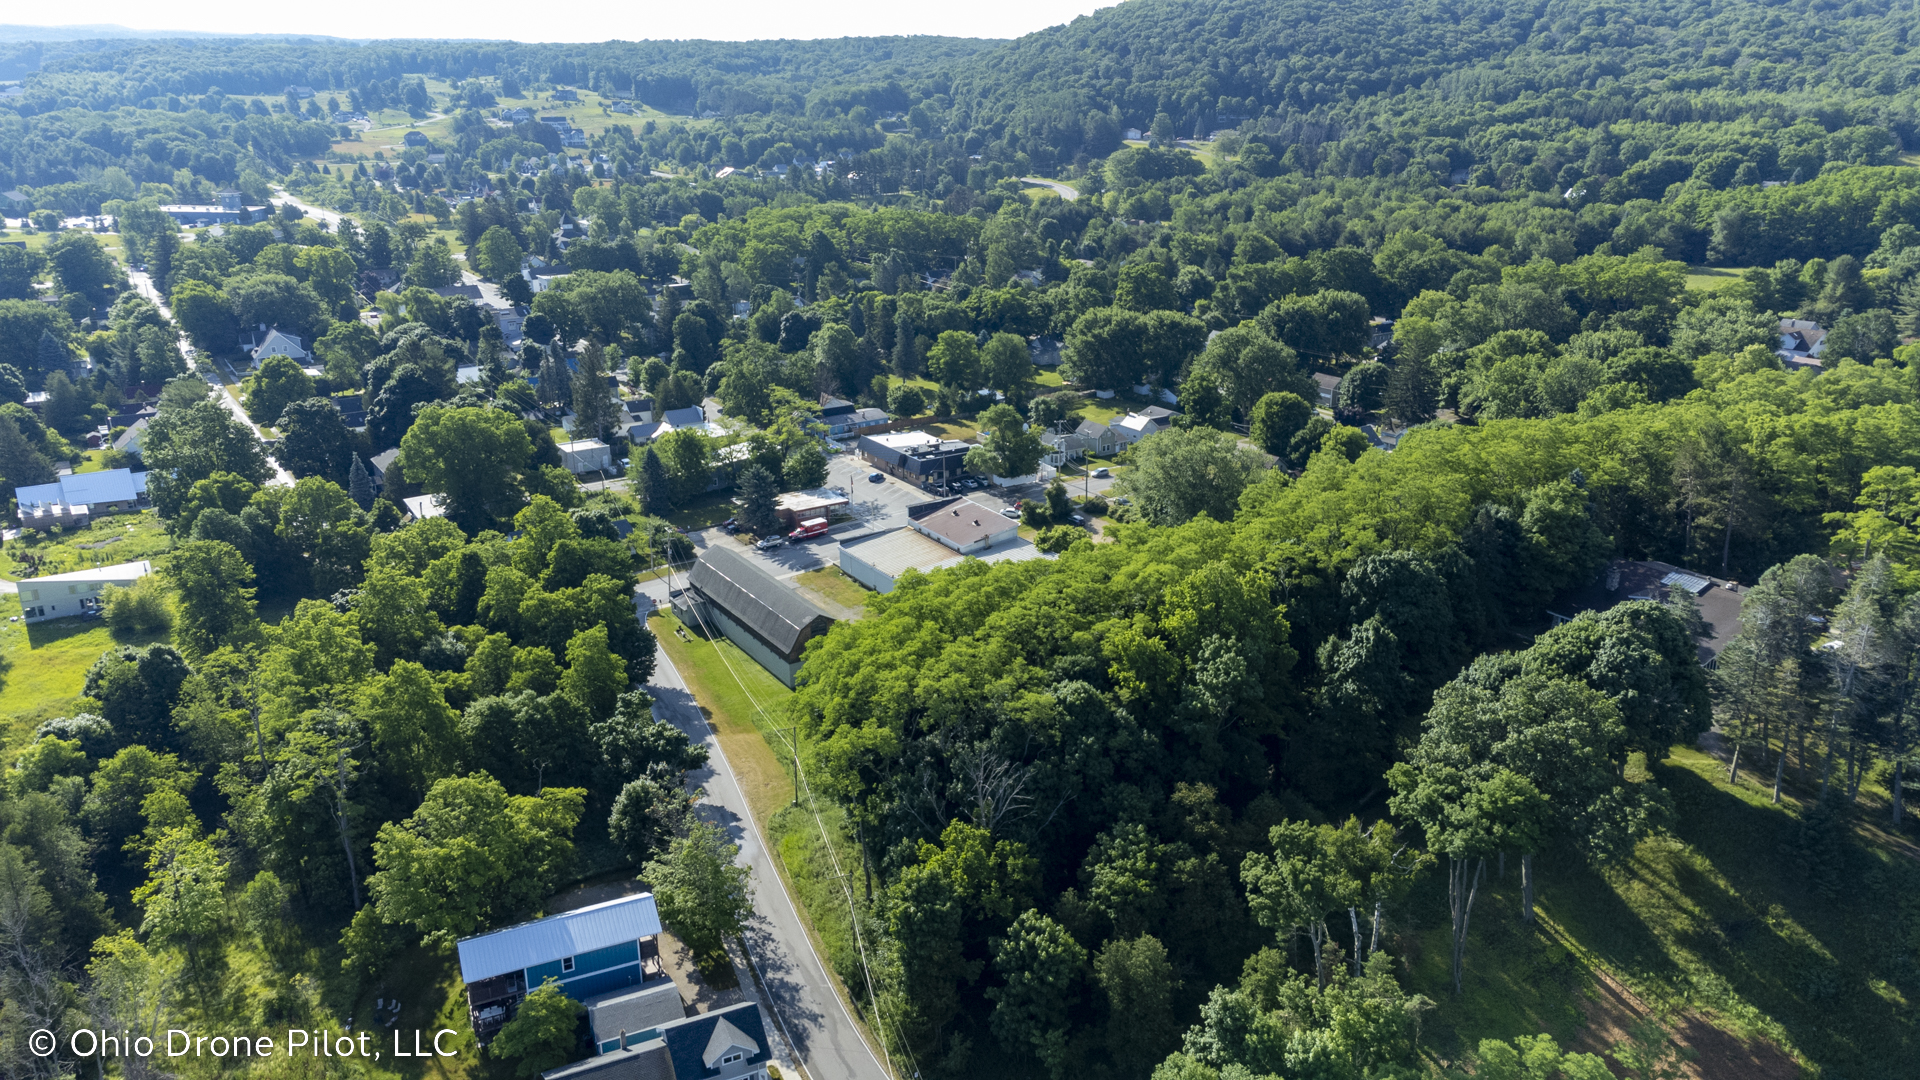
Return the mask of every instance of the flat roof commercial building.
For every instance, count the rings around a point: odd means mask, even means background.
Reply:
[[[861,436],[855,445],[856,452],[865,460],[891,475],[923,487],[945,483],[960,476],[964,470],[964,458],[974,445],[952,440],[943,440],[927,433],[910,431]]]
[[[839,567],[850,577],[876,592],[890,593],[908,570],[916,570],[923,573],[958,565],[969,558],[995,562],[1048,557],[1029,542],[1017,538],[994,547],[963,555],[937,540],[911,528],[900,528],[883,533],[840,543]]]

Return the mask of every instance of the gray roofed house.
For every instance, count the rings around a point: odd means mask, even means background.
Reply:
[[[677,985],[670,978],[650,981],[640,988],[613,992],[584,1002],[598,1052],[604,1054],[619,1048],[624,1036],[630,1043],[658,1037],[658,1028],[686,1017],[686,1010]]]
[[[543,1080],[759,1080],[767,1078],[774,1053],[758,1003],[747,1001],[662,1025],[656,1037],[641,1041],[629,1038],[624,1046],[542,1073]]]
[[[723,542],[707,549],[688,576],[689,586],[673,598],[674,609],[687,626],[722,633],[788,686],[795,685],[806,642],[826,632],[834,620],[757,564],[753,559]]]
[[[1083,420],[1073,433],[1081,439],[1081,445],[1089,452],[1100,455],[1111,455],[1119,448],[1120,441],[1111,428],[1104,424],[1091,420]]]

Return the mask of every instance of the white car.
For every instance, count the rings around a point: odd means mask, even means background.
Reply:
[[[1020,515],[1019,511],[1011,507],[1006,507],[1001,509],[1000,513],[1004,516],[1015,520],[1019,519]]]

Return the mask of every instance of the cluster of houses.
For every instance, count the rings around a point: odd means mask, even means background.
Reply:
[[[472,1029],[484,1047],[511,1018],[531,991],[552,981],[570,998],[584,1004],[593,1053],[583,1059],[542,1073],[545,1080],[767,1080],[775,1055],[759,1005],[748,1000],[706,1012],[690,1012],[677,985],[662,967],[658,942],[662,927],[653,894],[642,892],[462,939],[456,947]]]
[[[552,128],[561,138],[564,145],[570,148],[584,148],[588,145],[586,132],[571,123],[570,119],[562,115],[538,115],[525,108],[501,109],[498,115],[500,119],[512,124],[538,122]],[[567,99],[560,98],[561,93],[573,94],[573,91],[556,91],[553,100],[577,100],[577,96]]]
[[[1070,429],[1049,432],[1042,435],[1042,441],[1048,448],[1044,462],[1057,468],[1068,463],[1083,460],[1089,456],[1111,456],[1170,426],[1175,412],[1160,406],[1151,406],[1138,411],[1132,411],[1107,423],[1084,419]]]

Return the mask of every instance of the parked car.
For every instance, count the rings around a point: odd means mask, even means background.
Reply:
[[[1093,471],[1092,478],[1106,479],[1110,477],[1111,473],[1109,468],[1105,467],[1101,467]]]
[[[880,483],[884,481],[884,477],[881,472],[875,471],[869,473],[867,478],[869,482],[876,483]]]
[[[740,527],[737,518],[730,518],[721,523],[720,527],[730,534],[737,533]]]
[[[1013,519],[1018,520],[1020,516],[1019,511],[1012,507],[1003,507],[1000,512],[1004,516]]]
[[[776,535],[767,537],[756,544],[757,549],[763,551],[771,551],[786,544],[786,538]]]
[[[1085,525],[1088,519],[1082,513],[1075,513],[1070,516],[1070,520],[1073,524],[1080,525]]]

